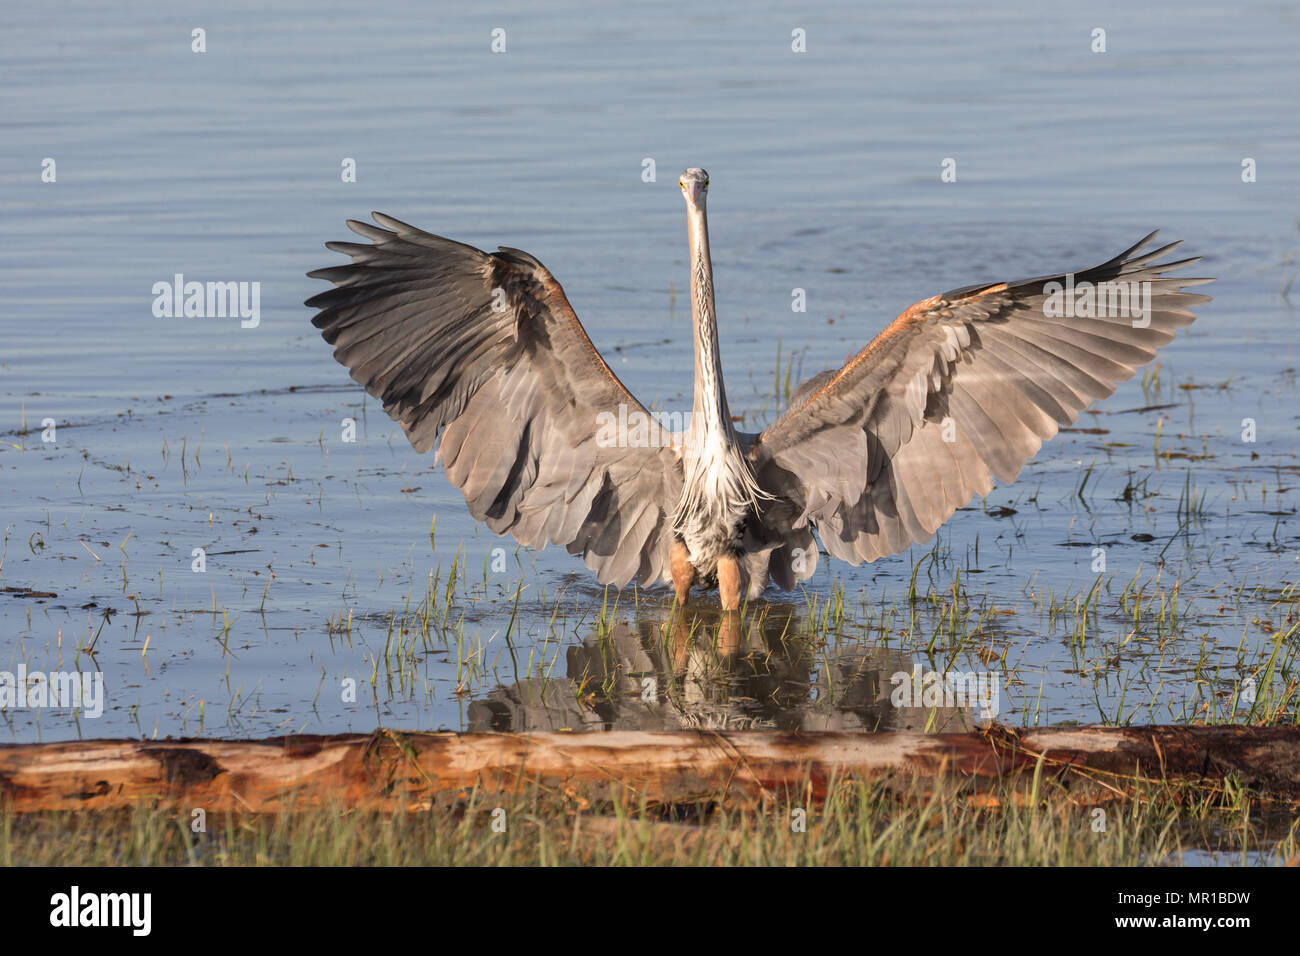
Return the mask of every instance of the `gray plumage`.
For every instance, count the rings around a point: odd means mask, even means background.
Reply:
[[[581,556],[602,582],[622,586],[635,577],[645,585],[665,579],[671,536],[670,516],[682,486],[678,459],[651,424],[651,447],[602,447],[597,441],[597,413],[623,404],[645,413],[592,346],[556,280],[532,255],[506,247],[491,255],[376,213],[381,228],[350,220],[348,226],[373,244],[327,243],[328,248],[350,255],[353,263],[308,273],[337,285],[305,303],[321,310],[312,320],[335,350],[334,355],[399,424],[418,453],[430,450],[442,433],[438,452],[451,482],[463,492],[473,517],[531,547],[558,544]]]
[[[1067,281],[1065,274],[957,290],[912,305],[841,369],[824,371],[798,387],[786,412],[758,436],[734,431],[722,384],[703,198],[708,174],[689,169],[683,178],[691,219],[693,309],[696,338],[696,395],[690,430],[668,436],[598,355],[554,277],[532,255],[507,247],[491,255],[376,213],[377,226],[351,221],[347,224],[370,243],[326,243],[353,261],[308,274],[336,285],[306,302],[335,356],[401,426],[417,452],[434,448],[476,519],[534,549],[555,543],[582,557],[603,584],[653,584],[670,580],[670,551],[678,540],[706,584],[724,555],[736,557],[751,597],[771,581],[787,590],[816,571],[819,538],[830,555],[858,565],[926,541],[960,506],[1017,476],[1027,460],[1090,402],[1109,395],[1195,318],[1190,308],[1210,298],[1181,290],[1213,280],[1166,278],[1166,273],[1199,260],[1155,264],[1178,243],[1139,256],[1155,233],[1112,260],[1073,276],[1075,283],[1150,283],[1148,325],[1125,318],[1053,318],[1046,308],[1050,283]],[[646,417],[646,441],[599,441],[601,413],[617,415],[620,405]]]
[[[1155,231],[1114,259],[1074,276],[1074,283],[1150,283],[1151,305],[1147,327],[1135,327],[1132,318],[1048,318],[1046,286],[1067,281],[1066,274],[956,290],[913,305],[837,372],[822,372],[800,388],[789,410],[758,437],[750,453],[761,486],[779,502],[760,515],[750,548],[763,541],[779,544],[770,562],[773,579],[784,588],[812,574],[812,567],[792,568],[789,543],[809,548],[812,527],[831,556],[856,564],[892,554],[929,539],[957,508],[992,490],[994,478],[1009,484],[1044,442],[1075,421],[1087,404],[1109,395],[1195,318],[1190,308],[1210,298],[1180,290],[1214,280],[1198,278],[1170,279],[1164,274],[1200,259],[1154,264],[1180,243],[1134,257],[1154,240]]]

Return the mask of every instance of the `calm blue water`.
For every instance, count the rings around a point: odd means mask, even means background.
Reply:
[[[655,629],[661,596],[624,594],[615,612],[584,568],[561,551],[529,555],[473,526],[458,495],[333,361],[300,302],[326,286],[303,273],[344,260],[322,248],[374,208],[475,245],[525,247],[557,274],[594,339],[634,394],[672,410],[689,405],[691,363],[680,169],[709,169],[711,228],[730,402],[754,429],[771,416],[777,352],[808,374],[840,363],[911,302],[956,286],[1093,265],[1157,226],[1207,260],[1192,272],[1220,277],[1198,323],[1162,355],[1158,383],[1130,382],[1079,424],[1105,434],[1064,433],[987,506],[1016,509],[1005,519],[965,510],[939,536],[951,559],[920,574],[922,589],[950,592],[958,567],[971,604],[996,611],[955,661],[970,670],[975,646],[1000,657],[1005,722],[1219,718],[1227,695],[1274,657],[1273,680],[1291,672],[1296,540],[1296,313],[1281,292],[1300,267],[1300,136],[1295,121],[1297,11],[1188,2],[1168,11],[1105,3],[1087,12],[1000,3],[826,7],[814,15],[774,4],[648,5],[589,11],[577,5],[284,4],[16,7],[0,37],[0,243],[0,530],[0,585],[58,596],[0,592],[0,670],[102,668],[108,701],[102,718],[78,721],[62,710],[6,709],[0,734],[18,740],[145,734],[242,734],[474,726],[474,701],[517,698],[536,683],[578,701],[584,649],[614,622]],[[634,704],[548,708],[559,725],[696,722],[704,698],[713,716],[811,727],[835,709],[826,674],[878,643],[935,667],[927,608],[873,626],[861,605],[901,601],[923,549],[864,568],[825,564],[810,588],[773,611],[803,627],[838,585],[861,613],[824,648],[754,685],[699,666],[672,707],[649,718]],[[189,279],[261,283],[261,322],[154,317],[152,285],[179,272]],[[1049,590],[1069,603],[1096,583],[1090,545],[1108,544],[1107,582],[1082,650],[1071,650],[1072,626],[1033,600]],[[1179,627],[1165,634],[1126,624],[1118,593],[1136,576],[1155,599],[1179,583]],[[628,649],[622,674],[652,674],[668,665]],[[1185,486],[1205,499],[1193,516],[1177,507]],[[435,577],[436,611],[410,626]],[[340,443],[340,419],[359,419],[359,441]],[[1127,484],[1146,479],[1147,498],[1117,502]],[[808,314],[790,313],[792,288],[807,290]],[[492,548],[505,546],[509,572],[491,572]],[[958,182],[940,182],[940,161],[956,159]],[[190,52],[193,28],[206,29],[207,53]],[[1090,51],[1095,27],[1107,30],[1107,53]],[[1243,157],[1257,162],[1257,182],[1241,182]],[[343,158],[356,160],[357,182],[340,181]],[[1240,441],[1246,417],[1257,420],[1258,442]],[[191,571],[192,549],[207,549],[206,572]],[[791,52],[793,29],[806,30],[807,53]],[[505,29],[506,53],[490,52],[493,29]],[[56,442],[40,440],[45,417],[57,421]],[[40,181],[45,158],[56,160],[57,181]]]

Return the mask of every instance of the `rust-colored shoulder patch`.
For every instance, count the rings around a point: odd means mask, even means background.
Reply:
[[[942,296],[936,295],[927,299],[916,302],[901,313],[842,369],[840,373],[826,387],[832,386],[844,374],[859,364],[869,355],[880,348],[894,336],[908,326],[923,320],[924,316],[943,303]]]
[[[842,382],[846,376],[887,343],[896,335],[912,324],[922,321],[924,316],[943,303],[942,295],[936,295],[911,305],[901,313],[840,369],[838,373],[799,406],[800,410],[807,408]],[[784,416],[779,421],[759,435],[749,453],[750,459],[757,460],[758,451],[765,438],[788,417]],[[786,416],[791,416],[795,409],[789,409]]]
[[[565,335],[576,343],[592,369],[607,380],[623,397],[630,407],[644,408],[623,384],[597,350],[568,300],[562,286],[549,270],[534,259],[526,268],[508,259],[493,256],[493,261],[523,282],[532,286],[527,293],[532,301],[526,304],[546,311],[556,320]]]
[[[833,386],[846,374],[889,341],[893,336],[912,324],[922,321],[926,315],[938,308],[949,304],[940,294],[917,302],[907,308],[850,361],[844,367],[839,373],[808,401],[811,401]],[[975,290],[962,296],[959,301],[1002,292],[1008,288],[1007,283],[1000,283]]]
[[[1005,291],[1009,286],[1004,282],[975,290],[963,296],[963,299],[971,298]]]
[[[885,346],[897,335],[911,326],[924,321],[926,317],[937,309],[950,306],[955,303],[987,295],[994,295],[1008,289],[1006,282],[976,288],[951,300],[945,300],[944,295],[936,295],[917,302],[908,307],[891,322],[859,352],[854,356],[823,386],[805,400],[799,408],[804,409],[809,407],[824,395],[839,386],[849,374]],[[782,422],[778,422],[757,437],[748,457],[756,460],[759,448],[769,433]],[[796,410],[791,409],[787,416]]]
[[[644,410],[643,406],[630,392],[610,367],[593,343],[568,300],[563,288],[550,272],[542,268],[538,277],[545,291],[545,302],[548,308],[563,321],[570,336],[578,342],[593,369],[599,374],[605,376],[610,384],[619,391],[630,407]]]
[[[914,320],[920,315],[930,310],[942,301],[942,296],[936,295],[927,299],[919,301],[908,307],[885,329],[887,333],[891,327]]]
[[[911,324],[922,321],[923,317],[942,302],[942,297],[938,295],[917,302],[907,308],[858,353],[828,382],[804,403],[805,408],[841,382],[845,376],[865,361],[869,356],[882,347],[895,335]]]

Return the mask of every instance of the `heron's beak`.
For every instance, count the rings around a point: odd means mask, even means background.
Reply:
[[[697,205],[704,198],[705,192],[702,182],[696,181],[680,183],[682,189],[688,203],[692,205]]]

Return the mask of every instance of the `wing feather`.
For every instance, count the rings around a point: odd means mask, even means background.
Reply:
[[[831,555],[855,563],[871,561],[928,539],[960,507],[992,490],[994,480],[1013,482],[1027,461],[1063,426],[1073,424],[1089,402],[1109,395],[1195,318],[1192,309],[1211,298],[1184,290],[1213,279],[1166,277],[1166,273],[1196,263],[1197,257],[1158,264],[1181,244],[1175,242],[1145,253],[1157,234],[1153,232],[1115,258],[1085,272],[966,287],[913,304],[840,370],[821,372],[795,390],[790,409],[754,441],[750,453],[761,488],[772,497],[760,516],[759,538],[771,549],[771,579],[785,588],[812,574],[789,563],[794,541],[805,541],[813,528]],[[1055,286],[1128,283],[1150,295],[1149,310],[1143,316],[1109,315],[1065,318],[1049,307]]]
[[[585,560],[602,582],[622,586],[635,577],[644,585],[668,580],[672,511],[681,492],[681,466],[668,438],[598,354],[554,277],[529,253],[505,247],[492,254],[423,231],[376,212],[374,225],[350,220],[347,226],[370,243],[330,242],[326,247],[351,257],[351,263],[308,273],[336,286],[306,301],[320,312],[312,319],[336,357],[401,426],[417,452],[437,447],[450,481],[462,491],[472,515],[498,534],[511,533],[527,547],[558,543]],[[650,420],[650,442],[643,447],[599,440],[600,413],[618,415],[620,404]]]

